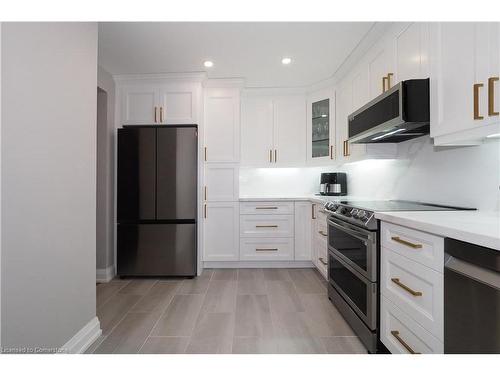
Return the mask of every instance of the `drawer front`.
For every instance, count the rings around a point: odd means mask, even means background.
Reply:
[[[240,202],[240,213],[248,215],[250,214],[257,215],[269,214],[276,215],[284,214],[289,215],[294,215],[294,201],[286,201],[284,202]]]
[[[294,215],[240,215],[240,237],[294,237]]]
[[[382,248],[381,271],[381,293],[412,318],[439,339],[443,341],[444,331],[444,283],[443,274],[437,272],[416,262],[410,260],[385,248]]]
[[[327,241],[328,231],[326,220],[325,221],[319,220],[317,220],[313,229],[314,230],[313,234],[313,238],[317,238],[319,242],[320,241],[322,241],[325,243],[325,247],[327,245]]]
[[[443,342],[439,340],[412,319],[384,296],[381,297],[381,321],[380,336],[381,340],[391,353],[411,354],[412,351],[417,353],[428,354],[442,354],[444,350]]]
[[[382,246],[417,262],[434,269],[439,272],[443,273],[444,255],[444,238],[390,223],[382,222],[381,231],[381,240]]]
[[[316,238],[313,242],[313,246],[315,247],[315,251],[313,253],[315,257],[314,262],[317,268],[324,277],[327,278],[328,266],[328,255],[327,244],[326,240]]]
[[[292,238],[240,238],[240,260],[257,261],[275,260],[286,261],[294,259],[294,242]]]

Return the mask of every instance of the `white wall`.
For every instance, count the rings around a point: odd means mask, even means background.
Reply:
[[[104,272],[108,267],[114,267],[114,165],[115,125],[114,121],[115,107],[115,84],[111,74],[99,66],[97,80],[98,87],[106,92],[107,102],[107,107],[101,110],[106,113],[106,118],[101,125],[98,122],[98,136],[97,145],[98,149],[97,176],[97,243],[96,264],[97,268],[100,272]]]
[[[488,141],[483,145],[475,147],[437,148],[433,147],[430,137],[422,137],[417,139],[399,144],[397,158],[392,160],[369,160],[341,165],[309,168],[278,168],[240,169],[240,195],[295,195],[316,193],[319,186],[319,176],[321,172],[345,171],[348,175],[348,191],[350,196],[366,199],[406,199],[454,205],[475,207],[482,210],[500,210],[500,141]]]
[[[96,23],[7,23],[2,26],[2,132],[1,136],[2,158],[1,178],[2,188],[2,269],[1,274],[2,318],[2,344],[4,348],[23,347],[59,348],[95,317],[96,151],[97,27]]]

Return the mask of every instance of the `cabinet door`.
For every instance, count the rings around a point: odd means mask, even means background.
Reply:
[[[307,145],[306,154],[307,162],[313,164],[326,164],[335,158],[335,97],[334,90],[324,90],[312,94],[308,97],[307,106],[307,124],[306,135]]]
[[[156,174],[155,168],[156,156],[156,129],[152,128],[127,128],[118,130],[117,153],[118,157],[117,164],[117,216],[118,222],[127,222],[141,220],[155,220]]]
[[[205,167],[205,179],[204,200],[209,202],[224,201],[237,201],[239,196],[239,169],[237,165],[223,164],[210,164]]]
[[[194,84],[169,84],[160,86],[159,91],[159,112],[159,122],[166,124],[197,124],[197,99],[198,91]]]
[[[274,99],[274,162],[277,164],[292,164],[295,166],[305,163],[306,155],[306,145],[304,141],[306,129],[306,104],[305,97],[301,95],[292,95],[294,96],[278,97]]]
[[[431,137],[457,132],[482,125],[483,121],[478,119],[474,120],[474,111],[473,107],[474,97],[473,87],[476,82],[476,40],[477,24],[473,23],[441,23],[432,25],[431,39],[433,44],[432,53],[431,102],[437,104],[431,107]],[[479,102],[479,113],[484,116],[486,108],[483,103]],[[478,88],[480,96],[484,94],[485,87]]]
[[[124,87],[121,90],[121,124],[128,125],[155,124],[158,120],[158,90],[156,85],[132,85],[134,86]]]
[[[396,37],[396,58],[398,81],[413,79],[423,79],[429,77],[428,55],[429,43],[429,25],[425,23],[416,22],[403,29]]]
[[[500,75],[500,22],[493,22],[487,24],[489,60],[488,68],[488,72],[486,80],[486,84],[488,93],[488,117],[487,122],[490,124],[499,124],[500,122]]]
[[[241,164],[246,165],[262,166],[274,164],[273,145],[273,105],[272,98],[268,97],[242,97],[241,114]]]
[[[338,87],[336,93],[337,104],[336,109],[336,123],[337,155],[337,159],[340,161],[344,161],[348,159],[346,151],[346,142],[348,138],[348,116],[350,113],[350,109],[352,105],[352,86],[348,78],[343,80],[341,84]]]
[[[390,87],[392,87],[397,80],[394,61],[395,57],[394,38],[387,38],[378,43],[373,49],[368,59],[369,79],[369,96],[370,100],[384,92],[384,83],[383,78],[391,74],[390,79]],[[385,84],[385,90],[389,86],[386,79]]]
[[[206,162],[239,162],[240,118],[240,111],[239,90],[233,89],[206,89],[205,100],[205,136],[206,158]]]
[[[205,204],[204,235],[204,261],[235,261],[239,260],[239,203],[223,202],[212,203],[210,202]]]
[[[295,260],[311,260],[312,236],[311,237],[312,227],[312,206],[310,202],[295,202],[295,240],[294,238],[295,244],[294,246],[295,250]]]

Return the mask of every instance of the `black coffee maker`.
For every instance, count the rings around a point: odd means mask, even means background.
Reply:
[[[343,196],[347,195],[347,180],[346,173],[334,172],[332,173],[322,173],[320,183],[320,195],[335,196]]]

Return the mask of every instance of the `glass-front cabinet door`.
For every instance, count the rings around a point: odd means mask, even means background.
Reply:
[[[324,91],[310,96],[308,104],[308,127],[307,141],[308,139],[307,155],[308,162],[314,164],[318,164],[318,162],[324,162],[329,161],[335,158],[334,141],[334,121],[335,117],[334,113],[334,101],[333,92]]]

